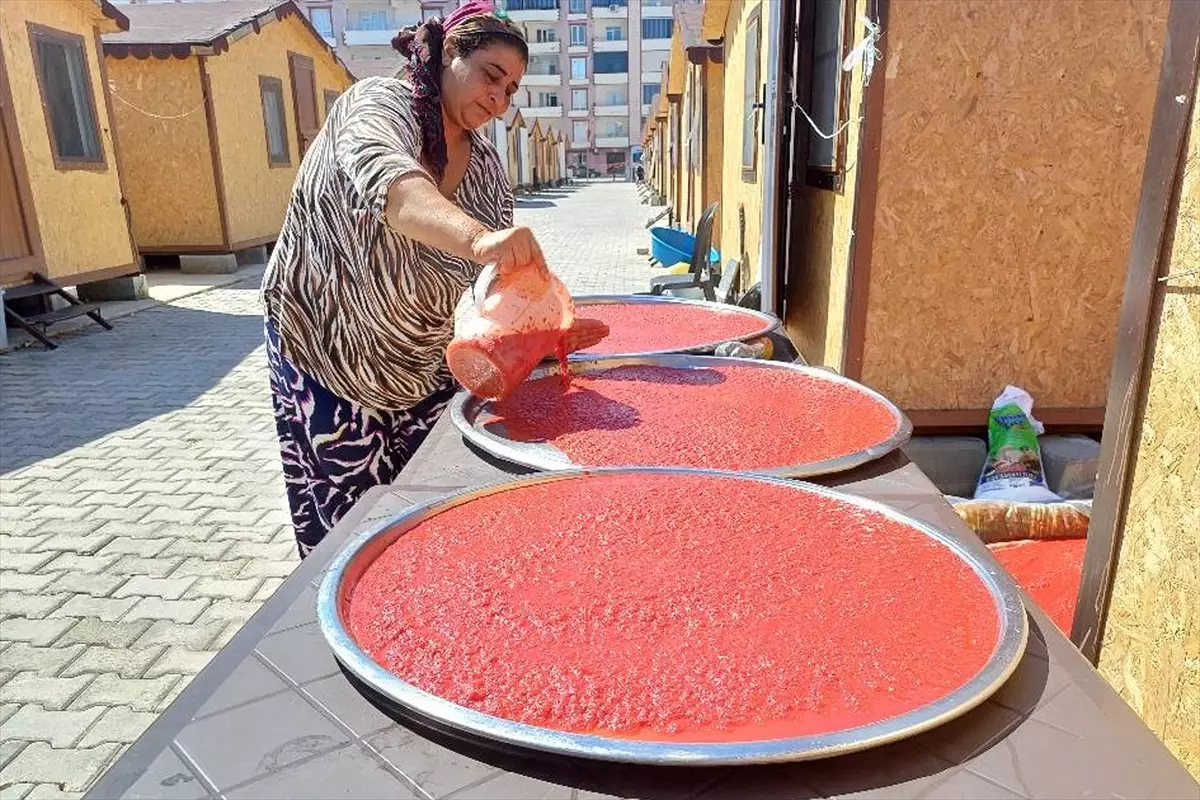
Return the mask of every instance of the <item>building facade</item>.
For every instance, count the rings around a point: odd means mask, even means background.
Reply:
[[[509,16],[525,31],[530,47],[530,66],[514,101],[527,120],[541,119],[564,132],[569,173],[630,176],[635,153],[640,154],[638,138],[659,89],[670,50],[673,30],[673,0],[506,0]]]
[[[418,24],[426,18],[445,15],[459,4],[457,0],[300,0],[313,25],[334,49],[341,60],[359,78],[380,75],[393,75],[401,65],[400,55],[391,48],[391,41],[398,29]]]

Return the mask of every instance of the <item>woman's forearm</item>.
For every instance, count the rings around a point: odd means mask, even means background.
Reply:
[[[464,212],[445,197],[432,182],[420,175],[409,175],[394,181],[389,189],[385,213],[388,223],[395,232],[458,257],[470,259],[476,258],[476,243],[489,231],[487,227]]]

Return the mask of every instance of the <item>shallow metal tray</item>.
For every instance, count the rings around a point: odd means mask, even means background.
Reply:
[[[816,379],[851,387],[885,406],[898,424],[893,435],[878,444],[850,454],[814,462],[784,465],[747,471],[757,474],[780,477],[807,477],[844,471],[880,457],[904,445],[912,435],[912,425],[903,412],[884,396],[854,381],[827,370],[783,362],[679,354],[635,357],[609,357],[569,362],[571,375],[586,375],[626,366],[652,366],[687,369],[699,369],[723,366],[794,371]],[[596,466],[572,463],[566,454],[550,443],[518,441],[508,438],[503,426],[491,411],[491,403],[461,391],[451,402],[450,411],[452,421],[468,441],[487,452],[506,461],[539,470],[558,470]],[[558,362],[548,362],[535,369],[528,380],[561,374]],[[787,409],[772,409],[771,413],[785,414]]]
[[[454,494],[402,513],[355,538],[333,561],[319,589],[317,613],[320,626],[335,656],[346,670],[373,691],[437,729],[454,731],[498,745],[574,757],[643,764],[689,766],[730,765],[807,760],[858,751],[909,737],[954,719],[985,701],[1009,678],[1023,655],[1028,635],[1026,613],[1018,590],[1000,565],[971,550],[953,536],[904,515],[884,505],[810,484],[727,472],[659,468],[622,468],[542,474]],[[359,648],[348,632],[343,615],[353,588],[366,569],[386,548],[419,523],[443,511],[484,496],[551,481],[581,479],[597,474],[638,472],[708,475],[736,481],[755,480],[785,487],[790,490],[830,496],[909,524],[946,546],[978,575],[994,601],[999,623],[999,638],[990,659],[971,680],[943,698],[900,716],[867,725],[825,734],[782,739],[727,743],[658,742],[572,733],[511,721],[466,708],[416,688],[384,669]]]
[[[701,343],[687,348],[666,349],[628,353],[574,353],[570,355],[570,360],[587,360],[601,358],[624,358],[677,353],[692,354],[712,353],[720,344],[731,340],[748,341],[764,336],[780,326],[780,319],[768,313],[732,305],[696,300],[648,295],[581,295],[572,298],[576,309],[576,316],[586,317],[586,306],[619,304],[646,305],[665,304],[695,306],[711,312],[735,314],[758,319],[762,324],[761,328],[742,336]]]

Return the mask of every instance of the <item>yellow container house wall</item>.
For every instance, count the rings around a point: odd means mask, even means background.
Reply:
[[[866,87],[862,64],[825,82],[824,106],[837,114],[822,125],[838,133],[828,148],[814,148],[808,122],[796,111],[791,116],[792,139],[779,157],[795,165],[779,204],[782,247],[775,255],[788,329],[807,361],[828,365],[883,392],[905,409],[918,427],[982,428],[993,397],[1008,382],[1032,392],[1044,422],[1088,428],[1100,427],[1121,293],[1124,255],[1130,240],[1165,30],[1167,0],[1129,3],[1087,0],[983,2],[977,0],[890,2],[847,0],[831,30],[845,32],[835,44],[845,55],[864,39],[860,16],[879,19],[886,34],[877,45],[882,52]],[[741,94],[747,22],[767,7],[728,4],[725,201],[745,203],[746,243],[753,261],[760,237],[762,169],[739,172],[761,148],[745,146],[737,94]],[[814,114],[812,74],[801,74],[799,105]],[[725,250],[737,216],[724,215]],[[1085,116],[1068,110],[1086,107],[1103,111]],[[1089,20],[1082,35],[1076,22]]]
[[[510,107],[503,120],[505,135],[507,139],[507,146],[505,156],[505,162],[510,188],[515,189],[521,184],[522,152],[520,130],[525,127],[525,122],[518,109]]]
[[[317,133],[337,98],[354,79],[292,1],[265,9],[238,3],[130,6],[130,31],[104,37],[106,58],[117,97],[117,127],[130,171],[129,193],[135,239],[142,252],[224,253],[273,241],[278,235],[302,154]],[[207,42],[193,32],[221,28],[229,32]],[[213,24],[212,14],[228,16],[219,26]]]
[[[139,266],[122,197],[121,155],[114,132],[99,35],[128,25],[125,15],[108,3],[97,0],[4,0],[0,15],[0,144],[3,193],[0,197],[0,286],[28,283],[36,271],[67,285],[138,273]],[[81,66],[78,86],[59,75],[48,75],[37,65],[44,59],[57,59]],[[69,105],[70,119],[62,116]]]

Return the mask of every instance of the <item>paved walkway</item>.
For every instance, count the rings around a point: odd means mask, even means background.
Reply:
[[[0,356],[0,799],[77,797],[153,720],[284,579],[296,563],[284,500],[265,372],[255,274],[246,280],[122,318],[112,333],[98,330],[63,340],[60,350],[25,349]],[[635,248],[645,246],[647,207],[638,205],[632,185],[600,183],[540,195],[519,204],[517,221],[535,228],[551,264],[577,293],[644,291],[651,270]]]

